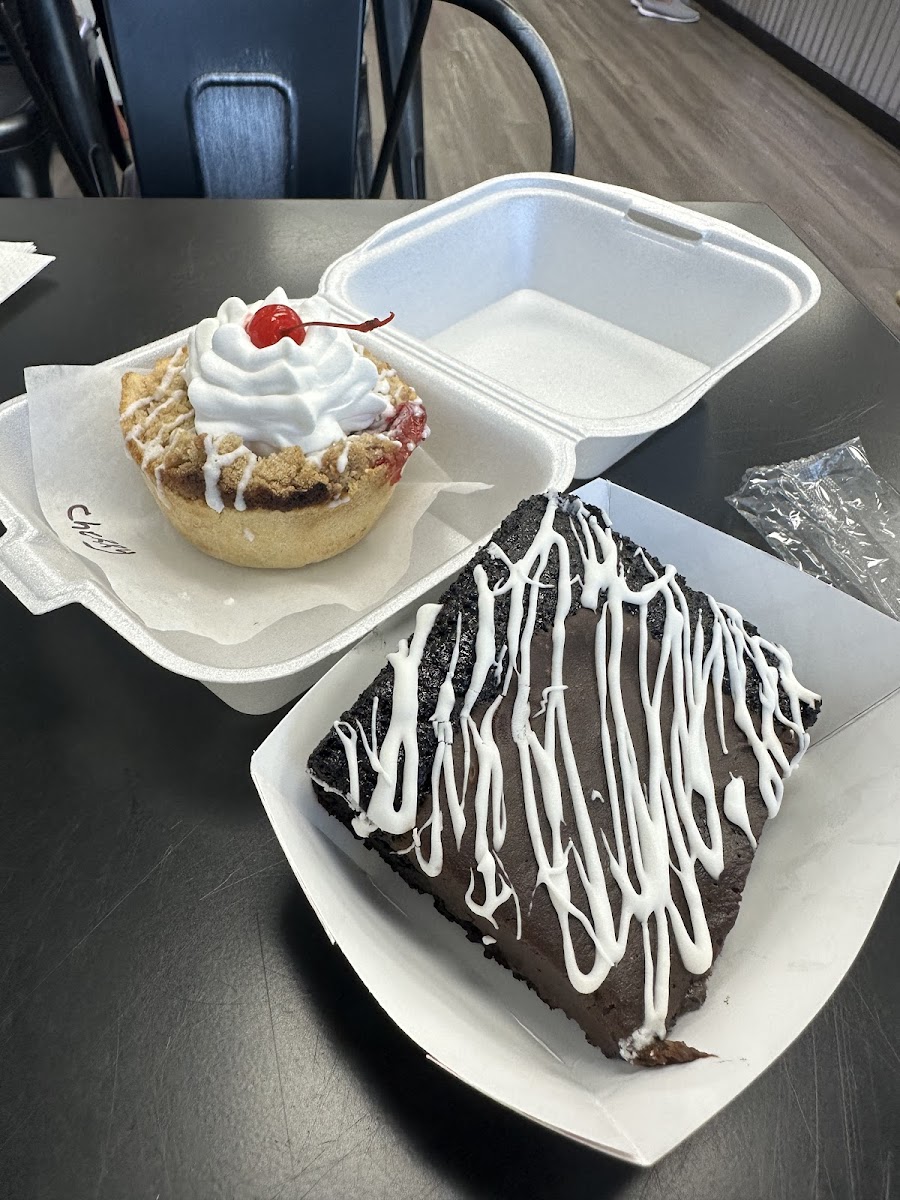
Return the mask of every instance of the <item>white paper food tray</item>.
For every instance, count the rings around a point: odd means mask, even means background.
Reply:
[[[360,339],[391,362],[426,401],[432,431],[428,451],[452,479],[486,480],[493,488],[468,497],[439,497],[434,508],[457,535],[452,544],[417,533],[410,570],[388,598],[363,614],[325,607],[287,618],[240,645],[223,646],[192,633],[150,630],[120,601],[89,561],[62,548],[42,514],[33,483],[26,398],[21,397],[0,407],[0,519],[9,531],[0,541],[0,579],[36,614],[76,601],[93,611],[156,663],[201,682],[243,712],[269,712],[295,697],[365,633],[437,590],[523,496],[603,471],[655,429],[675,419],[725,372],[813,305],[820,290],[814,274],[796,258],[728,225],[624,189],[554,175],[522,175],[493,180],[386,227],[325,272],[320,289],[339,312],[381,313],[389,303],[399,314],[393,325]],[[109,361],[123,371],[147,366],[185,342],[187,330]],[[701,365],[687,384],[682,368],[687,359]]]
[[[415,892],[318,805],[304,769],[308,755],[336,717],[354,701],[412,625],[410,616],[368,637],[331,670],[289,713],[254,755],[250,769],[284,852],[323,926],[385,1012],[440,1066],[511,1109],[578,1141],[633,1163],[651,1165],[713,1116],[766,1069],[814,1017],[849,968],[875,918],[900,858],[900,751],[894,734],[900,717],[900,624],[757,550],[601,480],[579,493],[608,510],[614,526],[684,572],[690,583],[734,604],[766,633],[790,647],[799,679],[824,694],[824,712],[814,728],[812,747],[790,783],[750,873],[739,917],[709,980],[705,1006],[679,1019],[676,1036],[718,1057],[662,1070],[645,1070],[607,1059],[588,1045],[575,1023],[552,1011],[436,912],[429,898]]]

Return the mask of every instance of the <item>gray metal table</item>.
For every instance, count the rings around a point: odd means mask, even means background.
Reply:
[[[164,674],[86,611],[74,607],[35,619],[0,588],[0,767],[0,972],[0,1193],[21,1200],[83,1197],[138,1198],[508,1197],[735,1199],[892,1196],[897,1186],[896,1148],[900,1145],[900,966],[900,888],[894,887],[857,962],[826,1009],[781,1060],[696,1136],[648,1173],[623,1166],[527,1123],[439,1072],[386,1019],[319,928],[279,850],[247,775],[247,759],[277,718],[236,715],[195,683]],[[0,398],[19,393],[24,365],[49,361],[94,362],[194,322],[233,292],[254,298],[281,282],[292,295],[311,292],[327,262],[412,205],[406,202],[26,201],[0,201],[0,239],[32,239],[59,260],[0,308]],[[811,314],[723,381],[684,419],[650,439],[610,473],[614,480],[748,541],[755,536],[722,500],[749,465],[797,456],[860,433],[878,470],[900,485],[900,343],[834,280],[768,208],[745,204],[696,205],[797,252],[821,274],[823,299]]]

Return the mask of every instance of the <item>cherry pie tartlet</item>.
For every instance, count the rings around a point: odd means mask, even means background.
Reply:
[[[120,422],[126,446],[160,508],[179,533],[205,553],[237,566],[296,568],[335,556],[362,540],[384,511],[409,457],[428,433],[425,409],[415,392],[385,362],[350,340],[348,329],[369,332],[392,318],[347,327],[331,321],[327,306],[318,297],[290,305],[280,288],[264,301],[250,307],[234,297],[192,332],[188,345],[158,361],[149,373],[130,372],[122,379]]]

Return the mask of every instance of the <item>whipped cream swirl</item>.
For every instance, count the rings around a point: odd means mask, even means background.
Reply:
[[[377,393],[378,371],[374,364],[356,351],[347,330],[313,326],[300,346],[287,336],[270,347],[258,348],[252,342],[245,327],[249,317],[265,304],[289,304],[304,322],[334,319],[327,304],[318,297],[291,303],[279,287],[264,300],[249,306],[235,296],[224,301],[215,317],[202,320],[191,333],[185,378],[198,432],[216,440],[227,434],[236,434],[255,454],[264,455],[296,445],[307,454],[317,453],[350,434],[370,428],[389,418],[394,412],[387,396]]]

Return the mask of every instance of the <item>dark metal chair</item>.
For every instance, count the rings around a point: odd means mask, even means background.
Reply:
[[[383,39],[388,50],[381,60],[387,118],[386,130],[369,193],[371,197],[380,197],[389,165],[393,163],[395,190],[399,196],[420,198],[425,196],[424,141],[422,122],[420,52],[433,6],[431,0],[374,0],[376,16],[393,21],[390,33],[379,38],[379,55]],[[536,78],[546,105],[551,134],[551,172],[573,173],[575,164],[575,133],[573,115],[562,75],[549,49],[532,25],[503,0],[445,0],[487,21],[506,37],[520,53]],[[398,52],[400,42],[406,47],[401,59]]]
[[[425,158],[419,54],[432,5],[430,0],[371,0],[388,125],[376,168],[372,170],[366,63],[362,50],[366,0],[294,0],[290,5],[247,6],[246,0],[218,0],[214,22],[206,4],[155,0],[153,21],[146,20],[146,0],[103,0],[107,40],[123,93],[141,191],[145,195],[280,196],[380,196],[389,166],[393,166],[395,193],[401,197],[425,197]],[[501,0],[450,0],[492,24],[515,45],[538,80],[551,122],[551,170],[574,170],[574,123],[563,80],[549,50],[532,26]]]
[[[90,56],[81,38],[75,13],[70,0],[27,0],[16,5],[9,0],[0,0],[0,34],[46,127],[59,148],[78,186],[85,195],[112,196],[118,194],[118,182],[108,134],[99,106]]]
[[[145,196],[307,197],[352,197],[361,185],[357,169],[364,0],[295,0],[284,4],[252,5],[243,0],[216,0],[215,5],[179,0],[154,0],[151,18],[146,0],[105,0],[103,11],[109,49],[123,96],[141,194]]]
[[[152,20],[148,19],[146,0],[94,0],[123,95],[140,191],[143,196],[328,197],[379,195],[391,164],[397,196],[425,196],[425,161],[420,52],[433,0],[372,0],[387,127],[377,166],[373,169],[367,94],[367,64],[362,48],[366,0],[295,0],[285,5],[248,6],[245,0],[215,0],[215,5],[154,0]],[[101,71],[94,69],[80,39],[70,0],[26,0],[18,26],[10,10],[17,0],[0,0],[0,36],[9,32],[11,51],[81,190],[87,195],[115,195],[119,189],[112,156],[126,163]],[[564,83],[547,47],[532,26],[501,0],[448,0],[490,22],[515,45],[538,80],[550,119],[552,144],[551,170],[570,171],[574,168],[574,126]]]
[[[421,70],[417,56],[409,86],[408,97],[400,107],[399,126],[393,151],[390,155],[395,195],[401,198],[424,198],[426,194],[424,127]],[[386,115],[393,110],[404,60],[410,41],[419,0],[372,0],[372,14],[377,43],[383,101]],[[370,170],[364,195],[370,191],[373,174]],[[421,46],[421,37],[417,31],[416,39]]]
[[[572,174],[575,166],[575,131],[572,110],[563,78],[549,49],[534,27],[503,0],[444,0],[477,15],[492,25],[512,43],[523,57],[538,82],[547,110],[551,136],[551,155],[550,170],[559,173]]]
[[[40,197],[51,195],[49,168],[52,144],[48,128],[19,71],[3,45],[0,49],[0,196]]]

